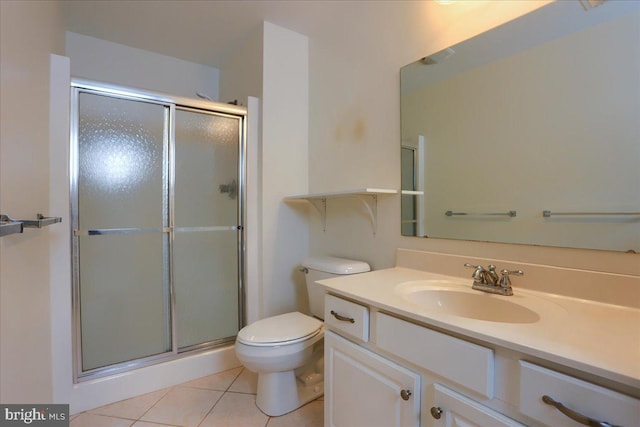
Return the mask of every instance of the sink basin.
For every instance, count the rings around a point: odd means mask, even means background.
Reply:
[[[480,292],[460,287],[460,283],[446,280],[423,280],[412,282],[406,282],[396,286],[396,291],[407,301],[425,308],[438,311],[442,314],[492,322],[511,323],[535,323],[541,319],[538,313],[516,302],[516,296],[503,296]]]

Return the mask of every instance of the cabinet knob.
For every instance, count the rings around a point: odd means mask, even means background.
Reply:
[[[431,407],[430,412],[433,418],[438,419],[440,419],[443,412],[443,410],[439,407]]]
[[[411,390],[405,389],[404,389],[400,391],[400,395],[402,399],[406,401],[409,400],[412,394]]]

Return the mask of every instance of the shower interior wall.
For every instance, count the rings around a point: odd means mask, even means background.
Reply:
[[[65,46],[66,55],[71,59],[71,73],[73,77],[80,77],[92,80],[106,82],[132,88],[143,89],[192,98],[196,98],[196,91],[208,95],[212,100],[217,101],[219,92],[219,70],[213,67],[182,60],[84,35],[66,31]]]

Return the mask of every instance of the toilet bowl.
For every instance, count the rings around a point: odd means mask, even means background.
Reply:
[[[278,416],[292,411],[322,395],[324,391],[323,348],[324,327],[322,322],[324,307],[324,292],[314,281],[347,274],[353,274],[369,271],[369,265],[363,262],[331,257],[314,257],[306,260],[303,265],[305,271],[311,311],[315,318],[296,311],[266,318],[253,323],[241,329],[236,340],[235,351],[240,362],[249,370],[258,373],[258,384],[256,404],[261,411],[270,416]]]
[[[258,373],[258,386],[256,400],[257,406],[268,415],[277,416],[285,414],[322,395],[323,391],[323,367],[314,364],[307,370],[299,370],[313,359],[322,360],[322,340],[324,336],[324,325],[318,320],[298,312],[293,312],[264,319],[242,329],[238,335],[235,348],[237,357],[246,368]],[[264,332],[273,331],[270,335]]]

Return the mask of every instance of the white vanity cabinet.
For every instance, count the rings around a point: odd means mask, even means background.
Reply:
[[[434,329],[427,323],[417,322],[375,306],[328,294],[325,304],[325,427],[383,427],[404,426],[437,427],[577,427],[581,425],[611,425],[626,427],[640,427],[640,400],[610,389],[525,360],[532,356],[499,346],[484,343],[462,335]],[[550,404],[545,396],[552,398],[557,404]],[[591,420],[610,424],[588,424]]]
[[[420,376],[409,370],[327,330],[325,337],[325,426],[337,427],[419,427],[420,397]]]

